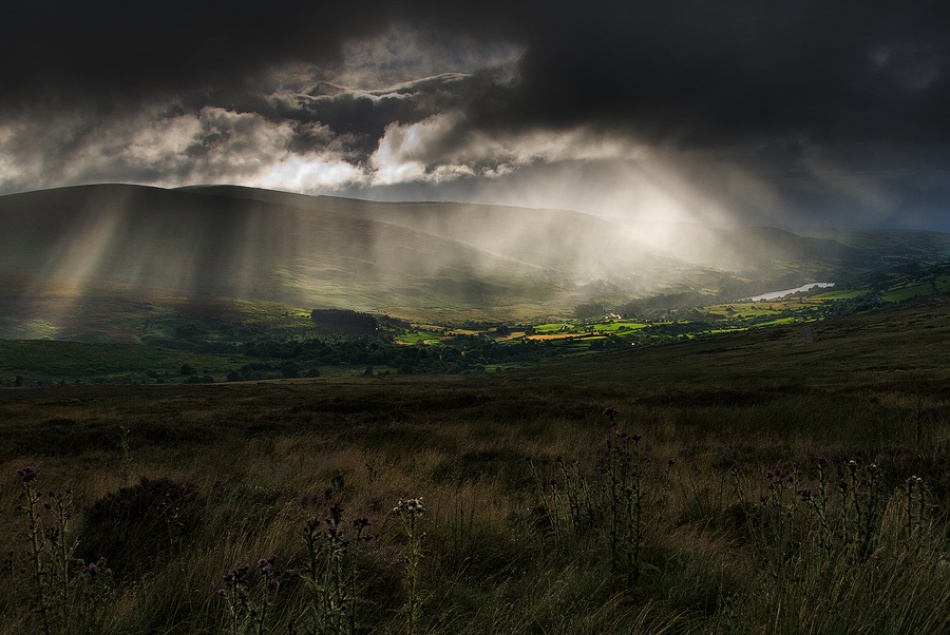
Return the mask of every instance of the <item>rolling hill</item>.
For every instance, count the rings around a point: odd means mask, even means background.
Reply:
[[[60,337],[76,331],[92,314],[105,332],[108,313],[139,310],[137,303],[216,303],[242,300],[278,303],[294,307],[339,307],[418,319],[450,320],[461,316],[503,320],[568,315],[575,305],[609,294],[618,299],[689,290],[716,296],[740,287],[743,294],[767,291],[781,285],[868,271],[885,265],[942,262],[950,252],[950,235],[933,232],[796,232],[768,227],[707,227],[695,224],[664,225],[603,218],[570,211],[437,202],[387,203],[222,186],[164,189],[131,185],[101,184],[0,196],[0,337]]]

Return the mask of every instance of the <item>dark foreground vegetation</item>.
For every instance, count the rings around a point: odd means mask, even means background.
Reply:
[[[0,543],[0,633],[908,633],[946,633],[950,627],[950,445],[950,356],[942,344],[950,335],[950,305],[942,301],[815,323],[812,344],[805,344],[801,327],[782,326],[560,360],[536,367],[474,376],[409,375],[307,379],[204,385],[98,385],[25,387],[0,389]]]

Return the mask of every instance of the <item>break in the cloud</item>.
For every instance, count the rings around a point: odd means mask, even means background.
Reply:
[[[139,3],[102,0],[91,7],[72,2],[16,3],[0,26],[0,193],[87,182],[120,181],[172,186],[222,182],[314,193],[338,193],[376,198],[449,198],[578,209],[595,213],[762,223],[933,226],[949,229],[950,171],[950,4],[933,2],[844,2],[660,1],[440,3],[420,0],[318,6],[291,0]]]

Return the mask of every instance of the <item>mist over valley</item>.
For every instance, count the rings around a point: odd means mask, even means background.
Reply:
[[[567,210],[521,208],[465,203],[389,203],[325,196],[312,196],[232,186],[215,186],[166,189],[129,185],[90,185],[0,196],[0,280],[3,299],[0,317],[4,337],[48,337],[73,339],[94,328],[98,338],[110,339],[105,316],[98,325],[80,323],[90,318],[89,306],[108,298],[128,303],[195,305],[262,301],[297,308],[338,308],[452,325],[469,319],[536,322],[571,318],[577,305],[602,303],[607,311],[660,296],[690,296],[693,305],[730,301],[805,283],[840,278],[906,264],[935,264],[949,252],[950,236],[937,232],[861,231],[796,232],[776,228],[645,222],[598,217]]]

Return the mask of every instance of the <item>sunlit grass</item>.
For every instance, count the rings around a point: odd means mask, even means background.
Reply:
[[[830,291],[818,293],[811,297],[818,301],[829,300],[841,300],[852,299],[866,296],[869,292],[865,290],[839,290],[837,291]]]

